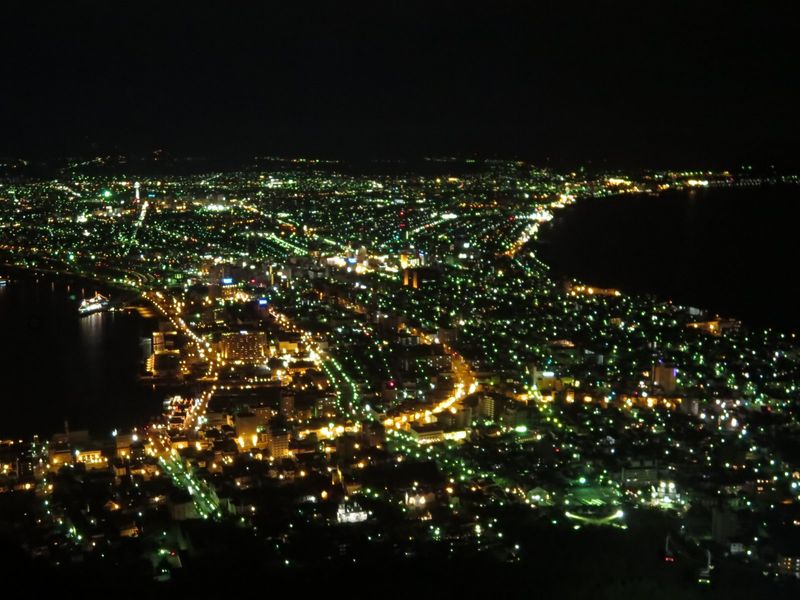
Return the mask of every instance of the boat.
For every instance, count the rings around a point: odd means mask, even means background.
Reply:
[[[93,297],[88,299],[84,299],[79,306],[78,310],[81,315],[85,315],[109,309],[109,299],[96,292]]]

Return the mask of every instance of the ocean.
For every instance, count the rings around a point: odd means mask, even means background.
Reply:
[[[583,200],[559,213],[544,232],[538,249],[543,260],[550,265],[555,276],[576,278],[592,285],[617,288],[627,292],[646,294],[692,306],[706,308],[725,316],[741,319],[748,326],[773,328],[790,333],[800,332],[800,315],[795,288],[800,247],[797,225],[800,218],[800,186],[773,186],[718,188],[668,192],[658,195],[627,195]]]
[[[159,394],[150,387],[141,386],[137,378],[144,358],[141,340],[149,336],[155,324],[131,313],[107,312],[81,317],[77,311],[81,298],[92,296],[97,288],[90,283],[59,277],[38,276],[17,271],[12,273],[0,268],[0,272],[12,280],[0,290],[0,439],[18,438],[27,439],[36,434],[47,437],[64,429],[66,420],[70,430],[88,429],[95,435],[106,435],[116,428],[122,429],[147,422],[150,416],[159,413]]]

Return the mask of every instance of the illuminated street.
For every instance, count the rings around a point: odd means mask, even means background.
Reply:
[[[0,426],[0,563],[13,590],[50,583],[58,596],[136,590],[146,597],[226,594],[287,593],[426,597],[659,598],[800,598],[800,319],[791,285],[798,253],[797,55],[790,17],[753,3],[710,7],[479,5],[305,7],[293,4],[110,6],[93,4],[3,7],[6,92],[0,113],[0,322],[5,336],[0,363],[5,411]]]

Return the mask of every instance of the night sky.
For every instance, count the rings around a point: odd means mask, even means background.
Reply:
[[[795,25],[786,3],[693,2],[589,3],[564,9],[562,2],[405,3],[376,2],[366,3],[326,2],[323,9],[299,2],[205,3],[98,2],[4,3],[0,11],[3,92],[0,96],[0,155],[26,157],[116,152],[148,152],[159,147],[176,154],[234,156],[279,154],[329,157],[388,158],[445,155],[519,158],[567,164],[604,163],[614,166],[731,166],[750,161],[796,166],[800,74]]]

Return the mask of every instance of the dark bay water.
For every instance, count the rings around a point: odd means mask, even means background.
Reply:
[[[668,192],[657,196],[643,195],[584,200],[557,215],[545,234],[539,248],[543,258],[556,275],[573,277],[594,285],[617,288],[630,292],[648,293],[688,305],[711,309],[723,315],[742,319],[746,324],[769,327],[789,332],[800,332],[800,315],[796,286],[800,253],[800,186],[765,186],[740,188],[716,188],[687,192]]]
[[[80,318],[76,310],[81,297],[94,295],[95,287],[87,283],[9,272],[0,270],[3,275],[11,275],[11,282],[0,289],[0,404],[0,437],[29,437],[35,433],[46,435],[63,430],[65,418],[71,430],[86,429],[103,436],[113,429],[143,423],[159,409],[158,400],[151,388],[140,386],[137,379],[142,357],[141,338],[149,335],[153,325],[135,315],[126,313],[100,313]]]

